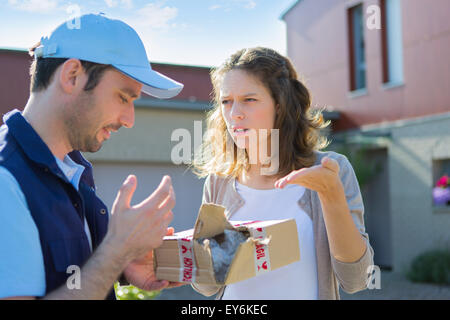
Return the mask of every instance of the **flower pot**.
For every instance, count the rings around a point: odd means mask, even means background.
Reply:
[[[440,206],[444,206],[448,204],[450,204],[450,187],[444,188],[439,187],[435,187],[434,189],[433,187],[433,196],[434,204]]]

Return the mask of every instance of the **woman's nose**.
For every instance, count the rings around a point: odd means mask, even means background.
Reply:
[[[238,119],[240,120],[244,118],[244,115],[239,104],[240,103],[234,102],[231,109],[231,113],[230,115],[232,119]]]

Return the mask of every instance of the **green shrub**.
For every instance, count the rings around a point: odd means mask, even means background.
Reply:
[[[421,282],[450,285],[450,250],[433,250],[424,253],[415,258],[412,263],[410,269],[407,274],[407,276],[411,281],[416,282]]]
[[[116,298],[119,300],[146,300],[153,299],[159,295],[161,291],[145,291],[140,289],[133,286],[120,286],[116,282],[114,286],[116,294]]]

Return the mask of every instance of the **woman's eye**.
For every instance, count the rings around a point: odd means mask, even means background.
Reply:
[[[222,103],[224,105],[228,104],[230,101],[231,100],[222,100],[221,104]]]
[[[246,98],[245,101],[248,102],[252,102],[257,100],[254,98]]]

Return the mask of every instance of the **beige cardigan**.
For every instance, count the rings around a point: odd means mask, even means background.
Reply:
[[[331,151],[327,152],[316,152],[316,159],[315,164],[319,164],[324,155],[333,158],[339,163],[340,169],[339,175],[344,188],[347,201],[353,220],[362,236],[366,239],[367,248],[364,254],[358,261],[350,263],[340,262],[333,257],[330,251],[322,210],[317,192],[307,189],[297,203],[309,215],[313,222],[314,238],[316,254],[318,281],[318,293],[319,299],[339,299],[339,285],[346,293],[354,293],[366,289],[366,283],[369,275],[368,270],[369,266],[373,265],[373,250],[370,245],[368,235],[365,231],[363,216],[364,208],[358,182],[351,164],[345,156]],[[212,203],[225,206],[228,219],[232,218],[233,214],[245,203],[235,188],[235,179],[209,175],[205,181],[203,195],[203,203]],[[225,286],[216,286],[193,284],[195,290],[206,296],[210,296],[219,292],[217,299],[222,298]]]

